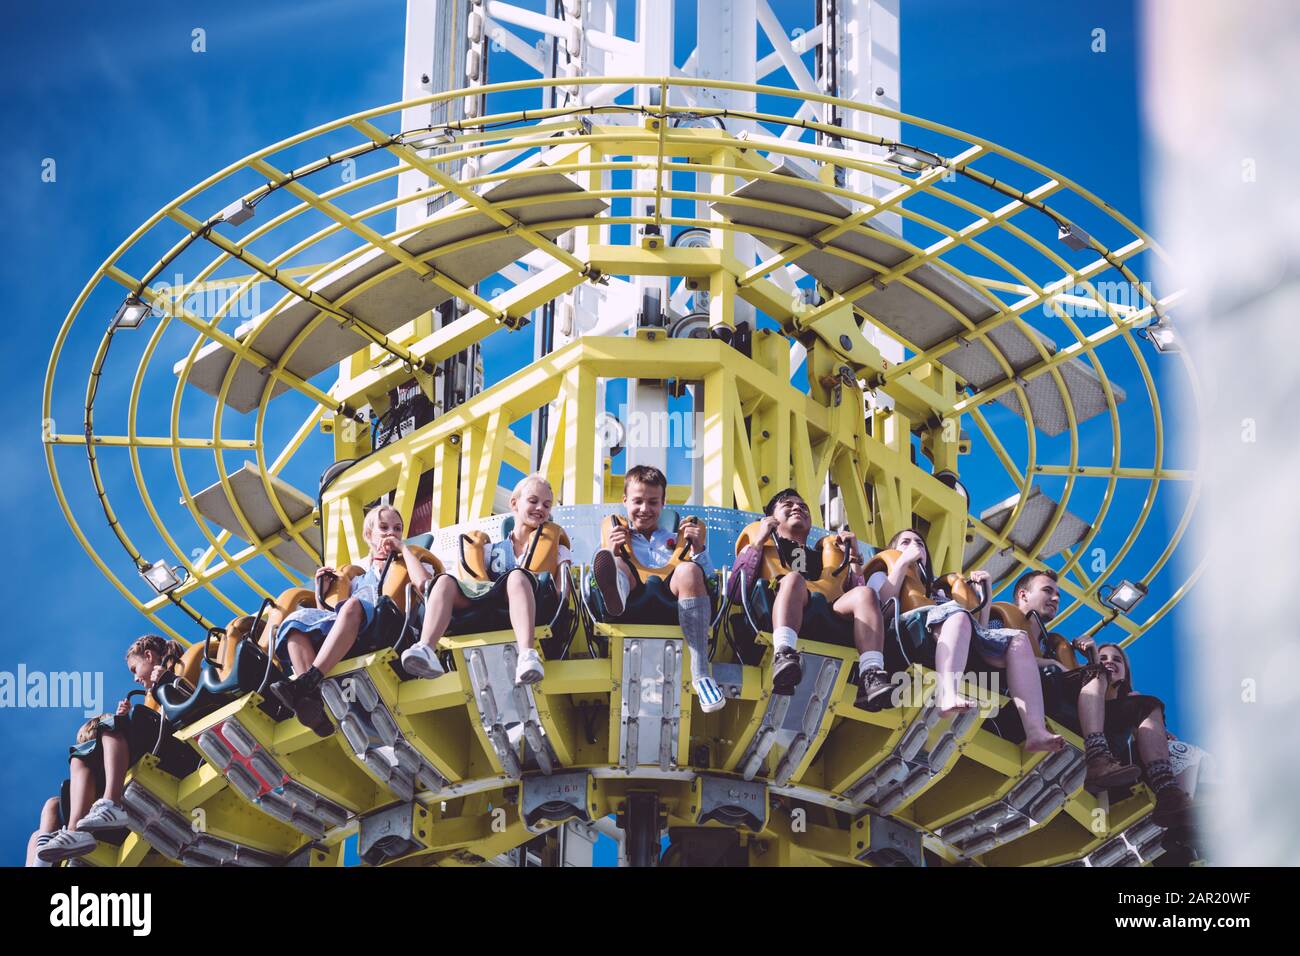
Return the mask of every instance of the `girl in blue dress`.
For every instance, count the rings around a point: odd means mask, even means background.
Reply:
[[[132,750],[132,735],[127,734],[128,724],[145,718],[133,712],[128,699],[123,699],[113,714],[103,714],[89,720],[78,732],[76,745],[70,748],[70,776],[68,818],[62,826],[47,835],[45,840],[35,837],[36,857],[41,863],[50,864],[88,854],[97,846],[96,832],[127,827],[129,820],[122,800],[126,773],[141,754]],[[146,635],[133,642],[127,650],[126,662],[134,680],[147,690],[151,690],[180,660],[186,649],[178,643],[156,635]]]
[[[387,558],[393,555],[403,560],[413,581],[421,580],[416,575],[428,576],[429,570],[401,539],[405,525],[401,516],[392,506],[380,505],[366,515],[363,526],[363,536],[371,551],[362,564],[365,572],[350,579],[350,595],[332,610],[321,607],[303,607],[286,616],[274,636],[277,658],[291,665],[294,678],[274,682],[268,689],[273,696],[295,713],[299,720],[322,737],[330,736],[335,728],[326,713],[320,691],[321,681],[335,665],[345,658],[362,632],[372,623],[379,597],[380,574]],[[341,571],[323,566],[315,574],[317,594],[321,594],[322,578],[339,579]]]
[[[549,519],[554,500],[554,493],[548,481],[540,474],[532,474],[520,481],[511,494],[510,505],[515,521],[511,533],[502,540],[491,544],[485,556],[491,581],[460,580],[448,574],[433,576],[425,569],[411,570],[411,582],[422,594],[431,576],[433,581],[427,600],[420,640],[402,654],[402,666],[416,677],[433,677],[443,672],[436,658],[436,645],[448,628],[454,611],[470,608],[476,601],[506,601],[519,652],[516,673],[516,683],[530,684],[544,679],[544,669],[535,645],[535,620],[538,579],[530,570],[521,566],[533,536]],[[565,574],[572,559],[571,550],[561,543],[558,547],[559,574]]]

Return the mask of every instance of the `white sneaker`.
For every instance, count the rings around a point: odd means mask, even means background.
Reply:
[[[90,833],[62,828],[53,834],[45,846],[38,850],[37,857],[43,862],[53,864],[67,859],[84,856],[93,851],[97,845],[97,840]]]
[[[402,667],[411,675],[418,678],[434,678],[444,674],[445,670],[438,659],[435,649],[422,641],[418,641],[402,653],[401,658]]]
[[[128,815],[123,807],[105,798],[101,798],[95,801],[87,814],[76,825],[75,830],[93,833],[99,831],[127,827],[129,823]]]
[[[692,679],[692,686],[703,711],[707,713],[715,712],[723,708],[726,700],[716,682],[709,676],[700,676]]]
[[[516,684],[531,684],[541,681],[544,676],[544,669],[538,653],[535,649],[530,648],[522,652],[519,656],[516,671]]]
[[[48,844],[53,835],[50,833],[41,833],[36,836],[35,847],[34,862],[27,865],[31,867],[42,868],[52,867],[54,863],[40,859],[39,854],[42,849]]]

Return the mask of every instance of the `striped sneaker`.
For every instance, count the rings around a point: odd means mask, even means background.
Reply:
[[[39,855],[40,851],[48,844],[53,835],[52,833],[39,833],[35,839],[35,853],[32,862],[27,865],[31,867],[44,868],[53,867],[53,862],[42,860]]]
[[[702,709],[706,713],[716,712],[724,707],[726,700],[716,682],[709,675],[692,678],[692,686]]]
[[[37,851],[37,857],[41,862],[53,864],[68,859],[84,856],[92,852],[98,844],[96,838],[89,833],[66,828],[62,828],[53,834],[45,845]]]
[[[76,830],[92,833],[105,830],[123,828],[129,826],[129,819],[124,808],[110,800],[102,798],[95,801],[86,815],[76,825]]]

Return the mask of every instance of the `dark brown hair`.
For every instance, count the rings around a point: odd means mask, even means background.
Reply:
[[[800,493],[794,487],[788,487],[778,492],[769,499],[764,508],[764,514],[767,516],[772,516],[777,505],[783,500],[794,498],[807,503]]]
[[[914,534],[921,540],[925,553],[927,564],[930,560],[928,545],[924,536],[920,532],[913,528],[905,528],[895,533],[890,539],[885,550],[897,550],[897,544],[903,535],[910,533]]]
[[[160,664],[165,670],[171,668],[180,661],[185,652],[185,648],[176,641],[166,639],[160,636],[150,634],[137,638],[129,647],[126,653],[128,664],[132,657],[142,657],[147,652],[151,652],[159,657]]]
[[[666,504],[668,483],[666,477],[663,472],[654,466],[644,465],[637,465],[628,469],[624,477],[624,494],[626,494],[629,484],[635,481],[645,485],[661,487]]]
[[[1018,594],[1021,589],[1028,590],[1030,585],[1034,579],[1039,576],[1045,576],[1054,582],[1058,582],[1058,574],[1054,571],[1049,569],[1039,570],[1031,569],[1019,577],[1014,584],[1012,592],[1013,600],[1018,600]]]
[[[1133,675],[1131,663],[1126,651],[1118,643],[1099,644],[1097,648],[1098,659],[1103,648],[1114,647],[1119,653],[1124,665],[1124,678],[1114,685],[1118,697],[1125,697],[1134,692],[1132,687]]]

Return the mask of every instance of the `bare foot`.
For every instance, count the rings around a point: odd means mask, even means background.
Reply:
[[[936,698],[936,705],[939,709],[940,719],[947,719],[961,712],[978,709],[979,703],[955,692],[937,693]]]
[[[1040,735],[1032,735],[1027,738],[1022,748],[1027,752],[1058,752],[1064,747],[1065,741],[1061,736],[1048,733],[1044,733]]]

